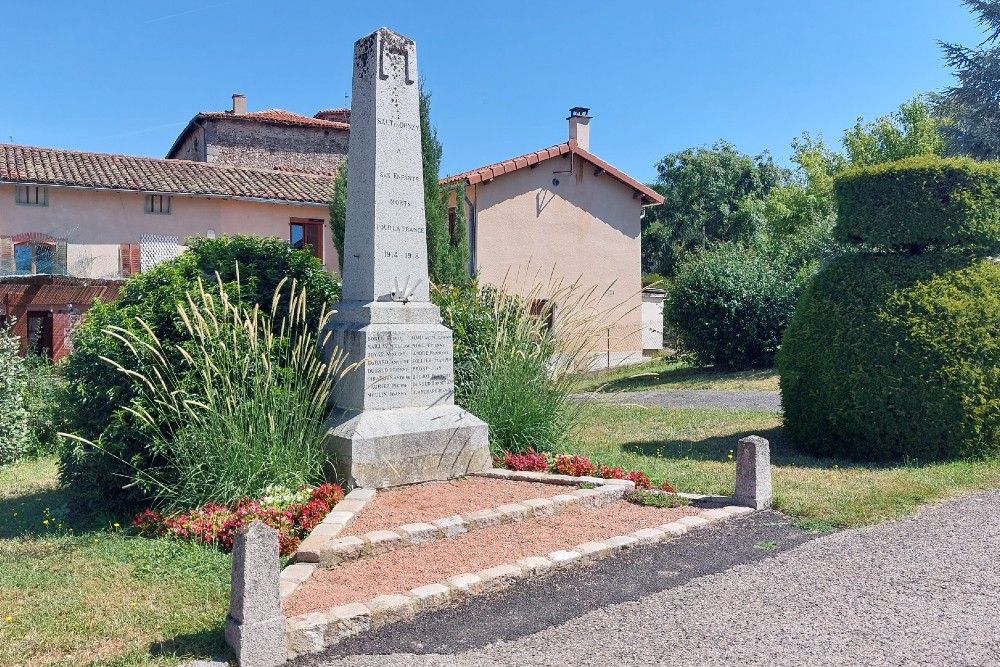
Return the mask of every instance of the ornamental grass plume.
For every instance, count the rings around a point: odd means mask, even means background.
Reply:
[[[137,334],[116,326],[104,331],[129,349],[133,359],[101,358],[136,384],[139,396],[126,410],[137,418],[149,435],[148,449],[161,464],[153,469],[133,468],[130,482],[146,489],[155,507],[173,512],[214,502],[229,505],[247,497],[260,498],[275,484],[290,488],[321,484],[329,458],[323,426],[333,385],[354,366],[345,366],[345,356],[335,349],[328,363],[321,354],[327,335],[322,332],[330,313],[325,313],[317,323],[307,322],[306,293],[295,281],[282,280],[276,288],[269,313],[256,304],[251,308],[230,297],[217,274],[218,290],[207,290],[202,281],[176,309],[185,337],[178,345],[164,345],[142,319],[138,320],[143,333]],[[178,368],[167,360],[180,357]]]

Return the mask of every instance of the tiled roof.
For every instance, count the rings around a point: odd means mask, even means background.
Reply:
[[[576,140],[570,139],[569,141],[547,148],[442,179],[441,183],[451,183],[463,180],[470,185],[488,181],[498,176],[524,168],[548,159],[569,153],[577,155],[591,164],[601,173],[605,173],[633,189],[642,200],[642,205],[662,204],[664,200],[663,196],[604,161],[578,146]]]
[[[241,168],[181,160],[173,160],[34,147],[0,143],[0,182],[11,182],[84,187],[143,192],[213,196],[306,203],[327,203],[331,196],[333,179],[327,176]]]
[[[271,109],[262,111],[251,112],[243,114],[234,114],[228,111],[216,112],[201,112],[198,116],[206,118],[240,121],[261,122],[272,124],[300,126],[318,126],[336,129],[349,130],[349,124],[327,120],[320,118],[306,116],[279,109]]]

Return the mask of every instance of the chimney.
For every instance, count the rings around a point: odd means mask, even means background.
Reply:
[[[575,107],[570,110],[570,115],[567,120],[569,121],[569,138],[576,141],[578,147],[589,152],[589,124],[591,117],[589,114],[590,108]]]
[[[237,93],[232,95],[233,104],[232,113],[235,115],[246,115],[246,94]]]

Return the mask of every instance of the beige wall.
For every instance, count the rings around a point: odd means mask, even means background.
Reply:
[[[82,277],[110,277],[118,273],[118,248],[120,243],[139,243],[141,234],[177,236],[181,241],[190,236],[205,236],[210,229],[220,236],[224,234],[252,234],[289,239],[289,219],[293,217],[321,219],[325,221],[323,236],[324,265],[330,270],[337,271],[338,261],[329,231],[327,205],[298,205],[173,195],[170,215],[145,214],[145,194],[139,193],[49,186],[48,207],[16,205],[14,184],[0,183],[0,235],[6,236],[29,232],[36,232],[68,240],[67,259],[70,274]]]
[[[638,360],[642,351],[640,236],[641,201],[633,198],[633,190],[608,175],[594,176],[594,167],[576,156],[551,158],[532,168],[524,168],[467,189],[475,207],[475,264],[481,283],[505,284],[513,291],[527,296],[539,283],[547,283],[550,275],[566,284],[578,283],[578,289],[596,288],[597,293],[607,292],[595,311],[604,313],[597,327],[601,330],[600,339],[593,342],[596,362],[601,365],[611,358],[611,365]],[[573,173],[553,173],[571,169]]]

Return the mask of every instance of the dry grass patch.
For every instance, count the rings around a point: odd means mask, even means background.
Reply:
[[[670,358],[663,358],[645,364],[591,374],[578,379],[575,391],[613,392],[651,390],[728,390],[751,391],[779,391],[778,374],[775,368],[733,372],[721,370],[711,366],[696,366],[691,363]]]

